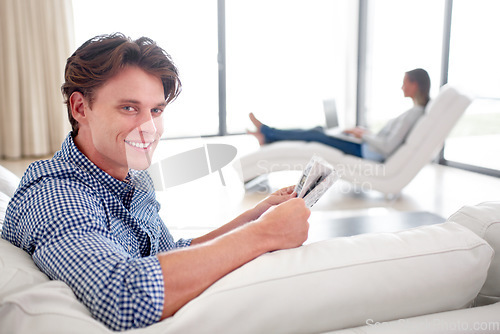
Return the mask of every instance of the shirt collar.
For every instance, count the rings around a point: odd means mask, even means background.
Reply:
[[[73,136],[69,133],[62,145],[62,149],[54,155],[54,159],[66,161],[77,167],[81,170],[88,174],[110,191],[118,197],[123,199],[130,191],[134,189],[133,174],[129,172],[124,182],[116,179],[102,170],[87,158],[77,147],[73,140]]]

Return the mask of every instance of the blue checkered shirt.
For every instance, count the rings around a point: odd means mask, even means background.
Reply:
[[[38,161],[29,166],[8,208],[1,236],[29,253],[38,267],[52,279],[64,281],[71,287],[78,299],[86,305],[94,317],[113,330],[122,330],[147,326],[156,322],[161,318],[164,296],[163,277],[158,259],[155,255],[161,252],[190,245],[191,240],[174,240],[158,214],[160,206],[156,200],[152,182],[147,172],[130,170],[125,182],[117,180],[101,170],[84,156],[75,145],[70,134],[51,160]]]

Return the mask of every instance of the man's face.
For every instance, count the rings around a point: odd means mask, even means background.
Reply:
[[[80,150],[96,165],[115,178],[122,179],[127,175],[129,168],[141,170],[149,167],[153,153],[163,132],[162,114],[166,104],[161,80],[137,67],[128,66],[109,80],[95,92],[91,109],[85,99],[85,118],[80,123],[79,132],[75,140]]]

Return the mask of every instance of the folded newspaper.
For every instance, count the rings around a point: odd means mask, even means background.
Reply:
[[[312,207],[319,199],[340,177],[336,170],[331,165],[318,155],[314,155],[305,168],[294,191],[297,193],[297,197],[303,198],[307,207]]]

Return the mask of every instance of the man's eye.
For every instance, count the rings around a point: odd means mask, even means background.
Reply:
[[[133,107],[129,106],[125,106],[121,108],[124,110],[130,112],[134,112],[137,110]]]
[[[160,114],[164,111],[163,110],[162,108],[155,108],[150,111],[154,114]]]

